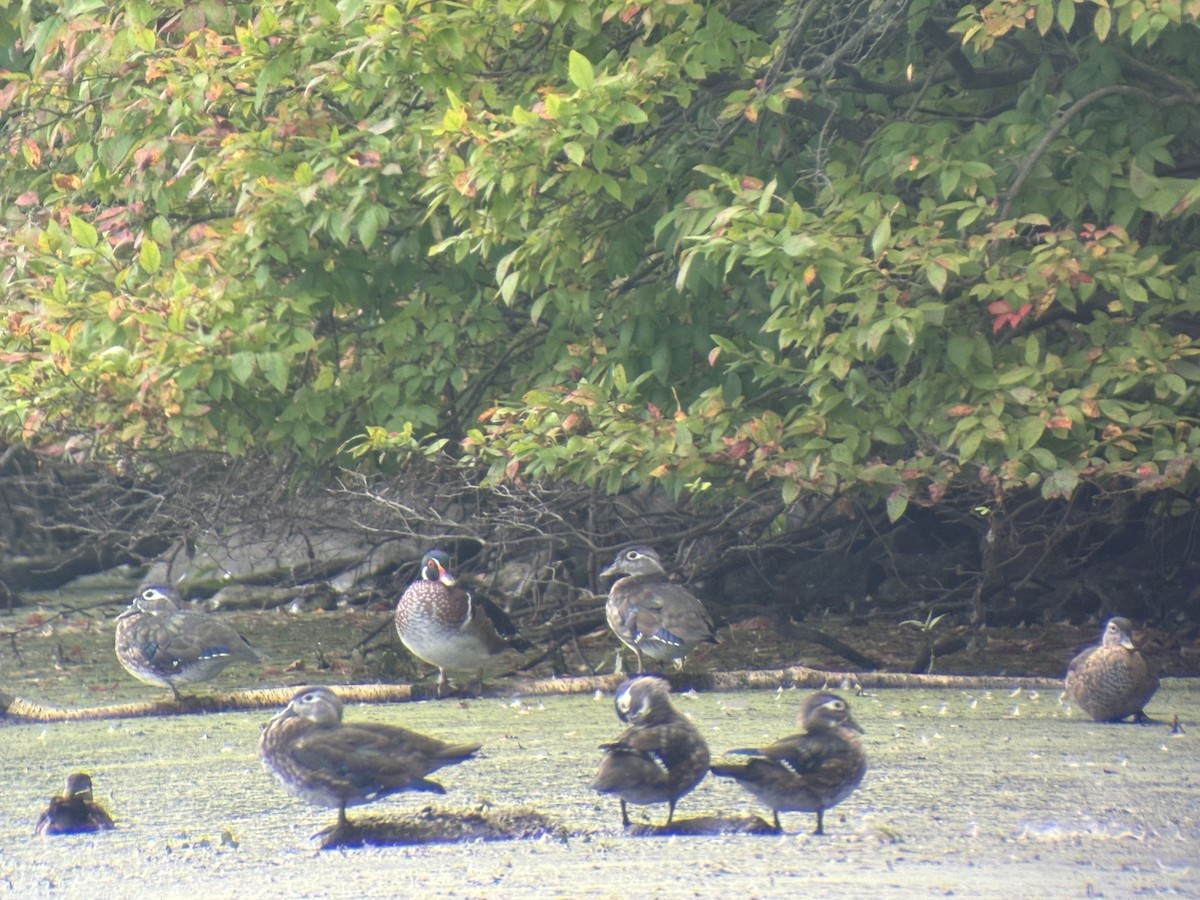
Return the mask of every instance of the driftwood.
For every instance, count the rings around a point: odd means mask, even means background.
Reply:
[[[783,669],[674,674],[666,676],[676,690],[728,691],[750,689],[770,690],[786,688],[838,689],[852,692],[873,688],[940,688],[966,690],[1060,689],[1062,680],[1044,677],[939,675],[883,672],[832,672],[797,666]],[[273,710],[286,704],[303,687],[292,686],[185,697],[181,700],[167,699],[79,709],[65,709],[33,703],[0,690],[0,722],[10,724],[112,719],[251,710]],[[510,681],[484,686],[482,697],[539,696],[613,692],[623,679],[622,674]],[[348,703],[401,703],[435,698],[434,686],[399,684],[333,685],[333,690]]]

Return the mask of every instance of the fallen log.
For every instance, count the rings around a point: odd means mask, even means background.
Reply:
[[[781,669],[698,673],[675,673],[665,676],[676,691],[695,690],[701,691],[772,690],[788,688],[832,689],[854,692],[878,688],[938,688],[966,690],[1061,689],[1062,681],[1045,677],[945,675],[889,672],[834,672],[795,666]],[[0,722],[7,724],[42,723],[130,718],[252,710],[274,710],[286,704],[304,686],[298,685],[170,698],[86,708],[62,708],[29,701],[0,690]],[[615,674],[526,680],[512,679],[483,686],[482,698],[612,693],[625,676]],[[330,685],[346,703],[399,703],[436,699],[434,685],[386,684]],[[457,701],[462,697],[452,696],[448,700]]]

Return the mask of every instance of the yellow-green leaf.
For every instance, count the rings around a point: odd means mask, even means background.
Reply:
[[[69,218],[69,227],[72,236],[77,243],[88,249],[95,249],[98,243],[98,235],[94,226],[72,214]]]
[[[1035,17],[1035,21],[1039,34],[1045,35],[1053,24],[1055,13],[1054,4],[1053,0],[1039,0],[1036,10]]]
[[[582,145],[574,141],[569,141],[563,145],[563,151],[569,160],[576,165],[582,165],[585,158],[585,151]]]
[[[871,241],[872,254],[876,258],[880,257],[885,249],[887,249],[891,242],[892,233],[891,228],[891,217],[888,216],[881,220],[874,230]]]
[[[574,85],[581,90],[590,90],[594,84],[594,70],[591,63],[586,57],[572,49],[569,54],[568,69],[569,78]]]
[[[943,293],[947,282],[947,270],[935,262],[930,262],[926,267],[926,275],[930,283],[939,294]]]
[[[157,272],[161,265],[161,252],[156,242],[148,237],[143,237],[139,253],[139,264],[143,271],[149,274],[153,274]]]
[[[1070,32],[1074,22],[1076,10],[1074,0],[1058,0],[1057,9],[1057,19],[1060,26],[1064,32]]]

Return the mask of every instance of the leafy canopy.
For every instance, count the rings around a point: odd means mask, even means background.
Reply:
[[[83,431],[100,450],[210,448],[298,453],[315,466],[352,458],[389,465],[414,453],[450,450],[498,479],[566,478],[616,491],[643,482],[715,497],[772,484],[787,502],[808,491],[856,490],[885,501],[892,517],[967,485],[1068,497],[1083,478],[1154,489],[1195,482],[1200,290],[1197,266],[1200,153],[1200,0],[1001,0],[961,8],[925,0],[762,2],[479,0],[408,2],[296,0],[271,4],[76,1],[0,6],[0,278],[6,326],[0,338],[0,428],[5,439],[45,444]]]

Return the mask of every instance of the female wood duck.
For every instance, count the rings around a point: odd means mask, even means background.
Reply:
[[[179,607],[176,595],[168,587],[150,586],[143,589],[117,618],[115,637],[115,654],[125,669],[144,683],[169,687],[177,701],[181,699],[178,685],[209,680],[215,677],[233,661],[258,662],[262,658],[232,627],[209,614]]]
[[[365,804],[398,792],[410,790],[443,794],[444,787],[426,777],[432,771],[467,760],[480,749],[480,744],[452,744],[398,727],[384,724],[343,724],[343,703],[328,687],[310,687],[298,692],[287,706],[266,725],[259,740],[259,758],[290,793],[314,805],[338,809],[338,823],[329,831],[326,846],[345,838],[353,830],[346,816],[346,806]]]
[[[1125,617],[1113,617],[1106,624],[1100,644],[1081,651],[1070,663],[1065,678],[1066,695],[1097,722],[1119,722],[1133,715],[1135,722],[1143,723],[1151,721],[1144,713],[1144,708],[1159,686],[1159,679],[1150,670],[1144,658],[1135,648],[1131,638],[1132,623]]]
[[[675,710],[669,698],[670,686],[664,679],[650,675],[625,680],[615,693],[614,702],[618,718],[631,726],[614,741],[600,746],[606,751],[591,787],[599,793],[616,794],[620,799],[622,823],[627,829],[630,825],[626,803],[644,804],[668,803],[669,811],[665,826],[671,826],[677,801],[695,787],[707,773],[710,756],[705,741],[689,719]]]
[[[444,695],[449,685],[447,670],[468,671],[476,673],[476,682],[482,685],[483,665],[487,658],[509,650],[528,650],[532,645],[519,636],[514,625],[502,609],[486,598],[475,598],[459,585],[450,570],[448,554],[433,549],[422,557],[419,579],[410,584],[398,602],[395,612],[395,626],[401,641],[411,653],[439,669],[438,696]]]
[[[606,617],[611,630],[635,653],[639,673],[644,672],[643,655],[659,660],[674,659],[681,668],[683,659],[702,642],[717,643],[712,620],[702,603],[686,589],[670,581],[657,553],[649,547],[637,546],[619,552],[611,565],[598,574],[600,578],[624,575],[612,584],[606,604]]]
[[[773,810],[775,830],[780,830],[779,811],[815,812],[817,817],[814,834],[823,834],[823,812],[841,802],[860,784],[866,770],[866,757],[858,734],[863,731],[851,717],[848,704],[837,695],[820,692],[809,697],[802,708],[799,718],[803,733],[784,738],[765,748],[734,750],[730,753],[753,755],[749,763],[715,765],[710,768],[714,775],[733,778],[744,788]]]
[[[114,821],[105,809],[93,799],[93,787],[90,775],[81,772],[68,775],[63,794],[52,797],[47,808],[39,815],[35,825],[35,834],[46,835],[88,833],[115,828]]]

